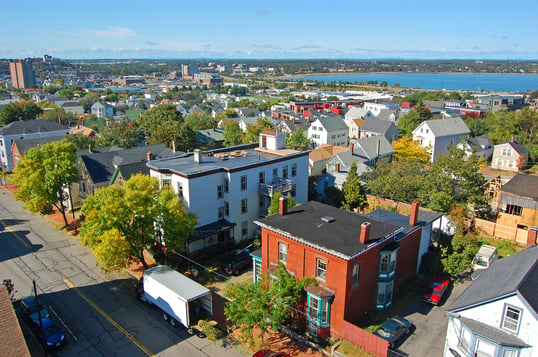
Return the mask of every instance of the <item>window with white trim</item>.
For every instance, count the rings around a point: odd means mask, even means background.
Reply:
[[[229,204],[226,200],[224,203],[224,215],[227,217],[229,217],[230,214],[229,209]]]
[[[241,191],[243,191],[247,190],[247,176],[245,175],[243,176],[241,176],[240,181],[240,185],[241,187],[240,186]]]
[[[460,337],[458,345],[458,348],[466,354],[468,353],[471,338],[471,334],[469,330],[468,330],[462,326],[461,331]]]
[[[223,187],[224,189],[223,185],[218,185],[217,188],[217,199],[222,199],[223,197]]]
[[[317,258],[316,261],[316,277],[324,281],[326,280],[326,276],[327,264],[326,260],[322,260],[324,259]]]
[[[397,249],[392,251],[381,251],[380,253],[379,274],[379,278],[383,278],[385,279],[394,277],[396,269],[397,257]]]
[[[227,193],[229,192],[229,182],[228,178],[225,178],[224,183],[224,192]]]
[[[502,357],[518,357],[519,355],[519,351],[520,350],[516,349],[503,348],[502,355]]]
[[[283,243],[278,243],[278,259],[284,264],[288,263],[287,262],[287,245]]]
[[[504,312],[501,327],[504,329],[517,334],[520,321],[522,311],[514,306],[506,305],[505,304],[505,308]]]
[[[182,183],[178,182],[177,183],[177,189],[178,197],[181,199],[183,199],[184,195],[183,197],[183,187]]]
[[[328,325],[330,320],[330,298],[326,297],[322,298],[313,294],[307,292],[307,319],[311,322],[319,326]]]

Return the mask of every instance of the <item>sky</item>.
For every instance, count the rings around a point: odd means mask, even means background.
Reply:
[[[44,54],[63,59],[126,59],[130,58],[175,59],[381,59],[471,59],[538,60],[538,0],[458,0],[446,1],[424,0],[399,1],[391,0],[325,0],[249,1],[219,0],[148,0],[107,0],[78,1],[40,0],[5,0],[0,6],[3,32],[0,36],[0,58],[40,57]]]

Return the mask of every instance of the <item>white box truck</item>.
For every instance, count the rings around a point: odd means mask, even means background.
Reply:
[[[156,306],[163,311],[163,316],[164,320],[169,321],[172,326],[176,326],[180,324],[188,328],[197,324],[198,319],[212,315],[212,304],[211,291],[202,285],[180,273],[166,266],[157,266],[144,271],[138,287],[138,293],[140,299]]]

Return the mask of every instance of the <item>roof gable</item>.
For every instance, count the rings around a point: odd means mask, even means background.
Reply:
[[[496,261],[477,278],[452,304],[447,311],[454,311],[465,310],[474,306],[483,304],[511,294],[515,294],[519,293],[529,304],[537,315],[538,311],[538,286],[537,282],[538,274],[538,246],[534,245],[522,251]]]
[[[13,135],[35,133],[57,131],[63,130],[68,131],[68,126],[60,124],[56,122],[45,120],[35,120],[31,120],[15,121],[8,124],[0,128],[0,135]]]
[[[457,117],[458,118],[449,118],[443,119],[429,120],[425,121],[418,126],[412,133],[418,133],[418,130],[426,126],[431,130],[435,137],[440,137],[458,135],[470,135],[470,130],[465,123],[461,118]]]

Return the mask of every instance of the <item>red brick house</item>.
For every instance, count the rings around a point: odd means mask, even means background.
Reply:
[[[393,294],[397,287],[416,273],[422,228],[417,222],[418,212],[418,202],[414,204],[409,223],[406,227],[381,222],[367,216],[335,208],[318,202],[312,201],[288,211],[286,200],[281,198],[280,214],[267,217],[255,222],[261,227],[261,260],[255,261],[255,274],[275,271],[279,261],[283,263],[289,272],[297,278],[314,277],[319,285],[305,287],[307,307],[306,315],[308,332],[314,336],[344,338],[343,328],[344,320],[355,325],[368,311],[385,309],[392,305]]]

